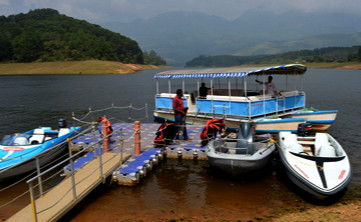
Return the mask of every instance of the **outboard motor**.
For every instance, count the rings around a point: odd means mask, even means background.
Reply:
[[[66,128],[67,127],[67,123],[65,119],[59,119],[58,122],[58,128]]]
[[[236,148],[243,148],[241,149],[236,149],[236,154],[252,154],[254,153],[253,140],[253,128],[250,122],[244,122],[243,123],[242,122],[238,131],[237,139]]]
[[[309,135],[312,131],[312,124],[310,123],[300,123],[298,126],[298,135],[302,137],[309,136]]]

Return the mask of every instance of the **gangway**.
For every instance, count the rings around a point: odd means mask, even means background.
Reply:
[[[35,177],[27,181],[30,191],[31,203],[27,206],[8,219],[7,221],[55,221],[59,219],[75,206],[78,203],[100,184],[105,182],[107,177],[111,175],[124,161],[130,157],[130,154],[123,154],[122,147],[113,148],[113,152],[108,152],[102,153],[101,140],[100,140],[91,144],[84,150],[73,155]],[[93,148],[98,155],[81,169],[77,171],[72,170],[73,173],[56,186],[47,192],[42,194],[41,190],[38,198],[35,197],[35,190],[33,184],[34,183],[47,173],[69,162],[73,169],[73,160],[77,158],[82,153],[90,150]]]

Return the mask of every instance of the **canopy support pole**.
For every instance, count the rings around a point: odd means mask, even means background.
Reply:
[[[157,77],[156,82],[156,90],[158,96],[159,94],[159,80]]]

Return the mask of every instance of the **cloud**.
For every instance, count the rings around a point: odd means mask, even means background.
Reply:
[[[0,5],[5,5],[5,6],[9,5],[9,1],[7,0],[0,0]]]
[[[271,0],[195,0],[101,0],[64,0],[60,1],[46,0],[0,0],[0,13],[4,15],[15,14],[23,12],[24,13],[37,8],[52,8],[57,10],[61,13],[75,18],[82,19],[95,23],[100,23],[108,21],[128,21],[138,18],[149,18],[168,11],[197,11],[211,15],[215,15],[232,20],[238,17],[248,10],[257,9],[271,11],[275,13],[281,13],[291,10],[299,10],[305,12],[340,12],[361,13],[361,5],[358,0],[347,0],[347,2],[336,0]]]

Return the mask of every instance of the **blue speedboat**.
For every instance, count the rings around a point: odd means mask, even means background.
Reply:
[[[66,149],[66,139],[74,135],[80,131],[80,127],[61,128],[58,130],[52,130],[51,127],[41,127],[22,133],[18,133],[11,135],[6,135],[1,142],[0,147],[0,181],[1,181],[20,175],[34,171],[36,168],[36,158],[39,157],[39,162],[40,166],[44,165],[58,158]]]

